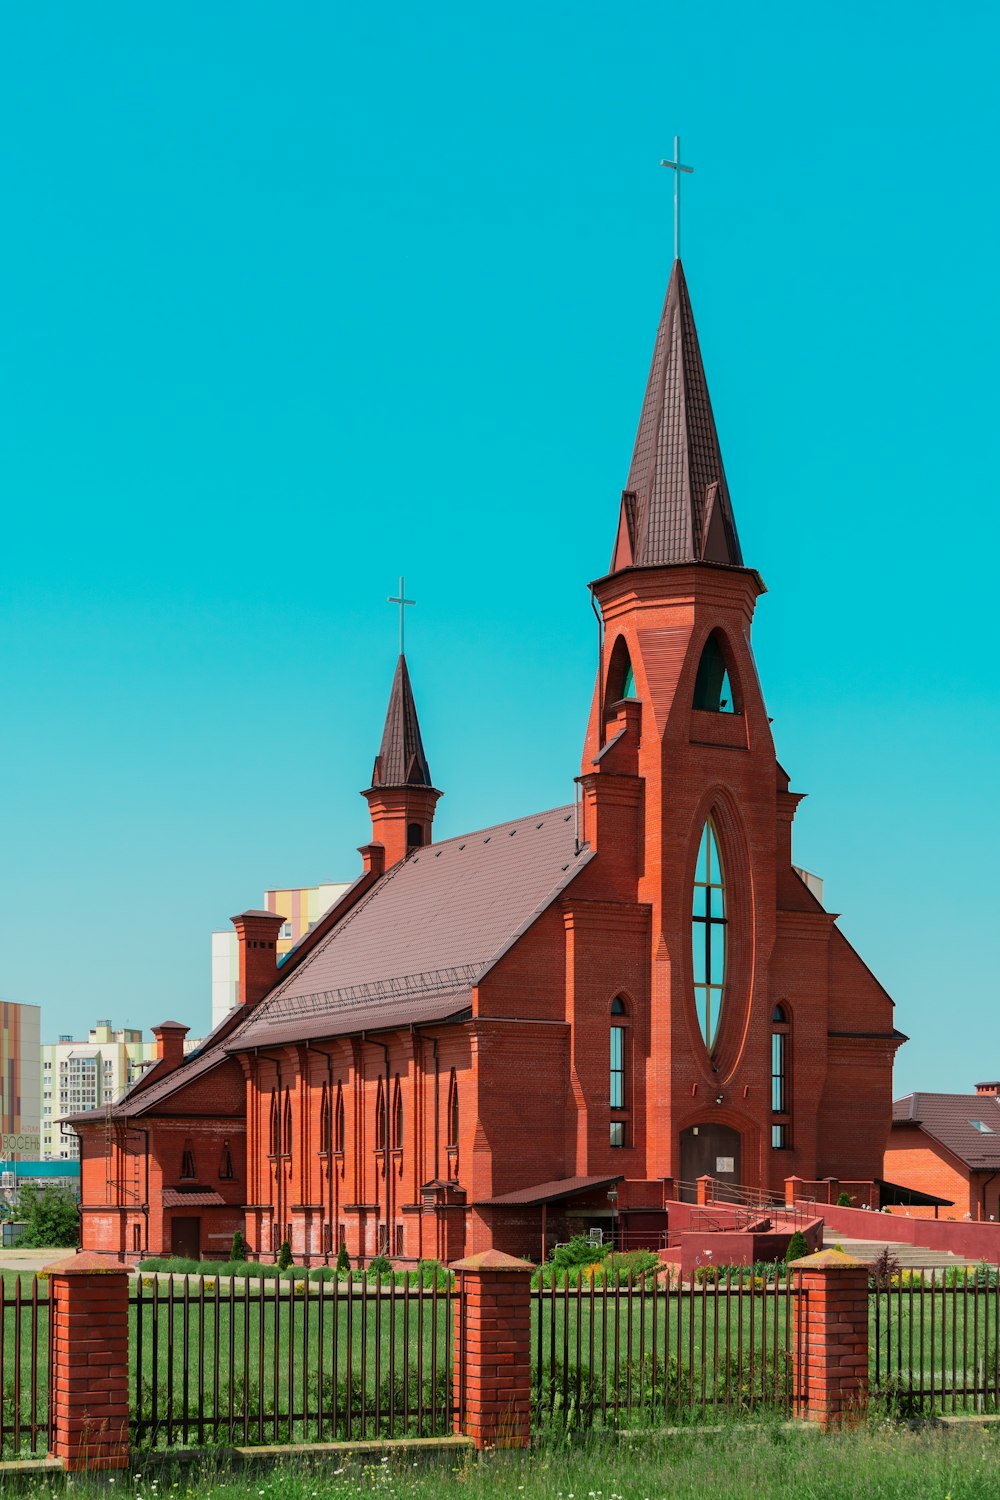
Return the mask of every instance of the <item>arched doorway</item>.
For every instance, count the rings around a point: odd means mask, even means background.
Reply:
[[[699,1177],[707,1175],[722,1183],[737,1186],[741,1183],[741,1136],[737,1130],[721,1123],[707,1122],[692,1126],[680,1133],[680,1175],[684,1183],[693,1184]],[[693,1191],[685,1189],[682,1196],[693,1201]]]

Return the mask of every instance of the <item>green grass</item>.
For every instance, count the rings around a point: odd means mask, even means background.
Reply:
[[[391,1458],[332,1455],[314,1469],[293,1462],[234,1475],[219,1466],[172,1470],[139,1464],[136,1474],[117,1476],[113,1492],[105,1479],[74,1477],[71,1491],[76,1500],[106,1500],[109,1494],[152,1500],[156,1495],[185,1500],[344,1500],[362,1494],[385,1500],[591,1500],[847,1500],[860,1495],[865,1500],[994,1500],[1000,1486],[1000,1440],[993,1431],[870,1430],[826,1435],[800,1428],[791,1431],[772,1423],[698,1434],[685,1431],[614,1443],[593,1440],[575,1447],[545,1447],[530,1453]],[[56,1491],[69,1488],[61,1478],[50,1485]],[[48,1479],[34,1486],[49,1491]]]

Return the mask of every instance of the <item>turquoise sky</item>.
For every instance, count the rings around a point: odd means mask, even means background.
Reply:
[[[998,711],[994,677],[997,394],[995,11],[983,5],[552,5],[122,4],[30,1],[0,16],[0,470],[5,512],[0,588],[2,996],[42,1003],[45,1035],[83,1030],[99,1016],[146,1026],[169,1015],[204,1030],[210,1006],[209,932],[274,886],[353,877],[368,826],[364,801],[395,660],[396,620],[385,600],[401,571],[418,603],[408,619],[409,660],[445,835],[570,799],[590,696],[596,637],[585,584],[606,569],[670,257],[671,183],[658,165],[678,131],[696,174],[686,180],[684,254],[745,557],[767,580],[754,640],[781,759],[802,792],[795,857],[825,877],[828,904],[897,1002],[897,1022],[913,1039],[899,1054],[896,1089],[964,1089],[1000,1067],[994,958]]]

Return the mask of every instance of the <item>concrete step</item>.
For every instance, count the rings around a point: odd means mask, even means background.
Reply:
[[[942,1269],[958,1265],[965,1265],[966,1261],[949,1252],[936,1251],[900,1242],[882,1239],[852,1239],[843,1236],[828,1228],[824,1232],[824,1249],[837,1245],[847,1254],[869,1262],[873,1262],[885,1248],[889,1249],[902,1268],[910,1269]]]

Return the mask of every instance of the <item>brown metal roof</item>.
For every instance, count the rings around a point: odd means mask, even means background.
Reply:
[[[187,1192],[182,1190],[166,1188],[162,1192],[163,1207],[171,1208],[224,1206],[226,1201],[216,1190],[206,1190]]]
[[[982,1095],[915,1093],[893,1103],[893,1125],[916,1124],[972,1170],[1000,1170],[1000,1108],[994,1096]],[[985,1132],[973,1125],[971,1121],[980,1121],[988,1128]]]
[[[700,561],[742,566],[742,559],[689,294],[680,260],[673,267],[660,320],[610,569]]]
[[[578,1196],[610,1186],[623,1180],[624,1173],[610,1176],[598,1177],[582,1176],[552,1181],[500,1195],[481,1201],[475,1206],[491,1206],[495,1207],[512,1206],[539,1205]]]
[[[294,1039],[335,1035],[450,1016],[469,1006],[470,991],[491,966],[590,860],[590,849],[577,850],[573,807],[564,807],[420,848],[387,872],[285,981],[280,983],[229,1037],[228,1051]]]
[[[380,749],[375,761],[372,779],[372,787],[396,787],[410,785],[433,786],[424,750],[405,658],[401,653],[398,659],[391,690]]]

